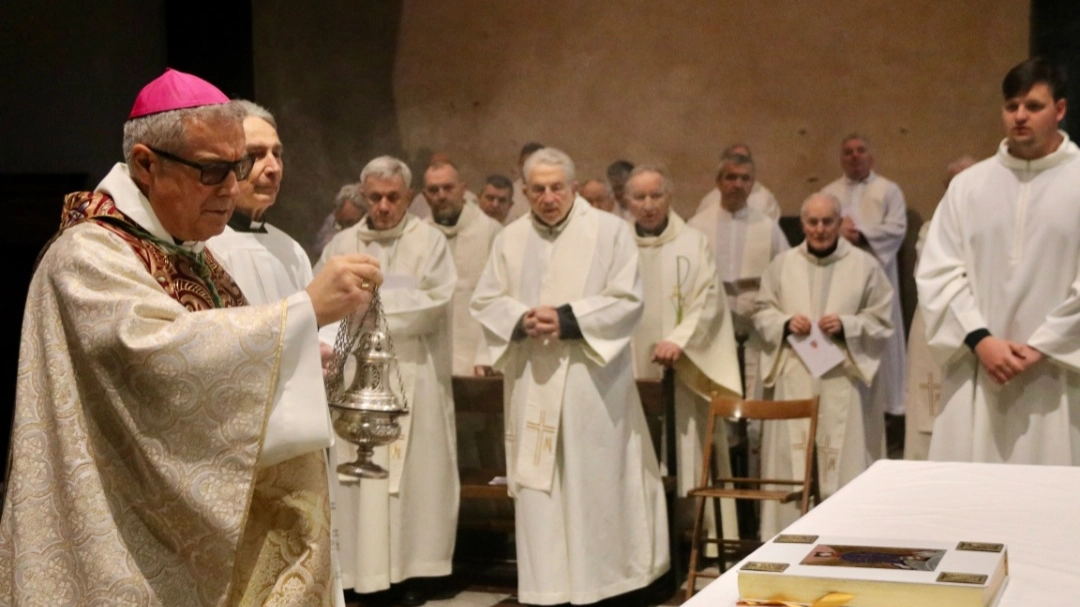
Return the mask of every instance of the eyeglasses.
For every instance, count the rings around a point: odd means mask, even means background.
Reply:
[[[155,148],[148,146],[151,151],[161,157],[196,169],[200,171],[199,180],[202,185],[218,185],[225,181],[230,171],[234,173],[238,181],[243,181],[250,175],[254,162],[254,158],[248,154],[236,161],[214,161],[206,163],[198,163]]]

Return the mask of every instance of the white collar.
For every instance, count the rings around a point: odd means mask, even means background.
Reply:
[[[175,243],[176,239],[164,228],[153,209],[149,201],[138,188],[130,176],[129,167],[123,163],[117,163],[97,186],[96,191],[104,193],[110,196],[119,210],[130,219],[152,235],[166,242]],[[186,241],[177,246],[199,254],[202,250],[206,243],[199,241]]]
[[[1066,132],[1059,130],[1058,133],[1064,138],[1056,150],[1045,156],[1032,160],[1021,159],[1010,154],[1008,150],[1008,140],[1004,139],[1000,144],[997,155],[998,160],[1007,168],[1020,171],[1030,171],[1039,172],[1053,167],[1080,154],[1080,149],[1070,139]]]

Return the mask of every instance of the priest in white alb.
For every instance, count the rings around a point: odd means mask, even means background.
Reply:
[[[732,152],[722,158],[718,180],[721,197],[719,203],[696,215],[688,222],[688,226],[704,234],[716,258],[716,268],[727,297],[737,339],[741,337],[745,339],[745,370],[743,378],[746,398],[759,399],[763,397],[758,368],[761,348],[760,337],[753,326],[754,300],[758,291],[761,277],[772,260],[791,246],[775,221],[747,204],[755,181],[753,160],[747,156]]]
[[[224,231],[206,242],[208,247],[240,288],[249,304],[260,305],[278,301],[304,289],[314,279],[311,264],[301,245],[281,230],[264,221],[264,214],[277,200],[284,172],[283,147],[277,132],[277,122],[268,110],[247,100],[233,100],[233,104],[242,109],[247,153],[253,160],[253,167],[248,179],[239,182],[240,193],[236,200],[236,207]],[[294,386],[298,397],[311,401],[312,409],[327,407],[321,376],[309,375],[309,384]],[[311,429],[309,416],[282,419],[285,430],[298,437]],[[337,607],[344,607],[336,551],[332,553],[335,569]],[[318,351],[311,351],[309,364],[320,359]],[[331,491],[331,516],[334,508]]]
[[[402,588],[405,603],[423,602],[427,584],[415,579],[450,575],[457,523],[459,493],[454,416],[451,386],[450,306],[458,276],[444,236],[429,224],[406,212],[410,201],[411,172],[401,160],[384,155],[369,162],[360,173],[361,189],[370,209],[368,215],[352,227],[339,232],[327,246],[317,268],[341,255],[362,252],[379,260],[386,279],[380,293],[402,380],[391,379],[390,386],[409,407],[409,414],[398,418],[402,435],[390,445],[376,448],[373,461],[389,471],[389,479],[339,482],[335,495],[340,533],[342,578],[345,587],[365,594],[409,580]],[[353,460],[353,449],[344,441],[335,442],[338,461]],[[332,342],[334,336],[324,331],[325,341]]]
[[[821,496],[825,499],[871,465],[885,445],[883,411],[869,399],[869,387],[878,370],[884,345],[893,331],[889,313],[894,291],[876,259],[840,237],[842,213],[839,201],[827,193],[812,194],[802,205],[801,220],[806,241],[775,259],[763,277],[753,320],[763,338],[762,373],[764,383],[773,388],[776,401],[820,396],[816,444]],[[798,420],[763,423],[762,478],[801,478],[803,474],[809,422]],[[814,340],[811,331],[815,324],[822,337],[843,351],[840,362],[816,377],[788,340],[789,336]],[[768,539],[799,517],[797,504],[762,503],[760,536]]]
[[[0,525],[0,605],[285,605],[332,607],[342,594],[333,587],[325,450],[332,436],[326,407],[310,394],[323,391],[317,328],[365,306],[381,276],[371,258],[357,255],[338,258],[301,290],[266,305],[251,305],[204,242],[222,231],[254,162],[245,149],[244,114],[221,91],[195,76],[171,70],[142,89],[124,127],[124,163],[116,164],[94,191],[70,194],[65,201],[61,230],[46,247],[31,283],[23,325],[9,476]]]
[[[241,191],[234,211],[224,232],[208,241],[207,245],[241,288],[250,304],[260,304],[279,300],[303,289],[313,278],[312,265],[301,245],[280,229],[266,222],[264,215],[276,202],[284,173],[283,147],[278,134],[276,121],[268,110],[249,101],[239,100],[231,102],[243,109],[247,153],[255,160],[250,178],[239,184]]]
[[[431,212],[426,221],[445,236],[457,273],[457,280],[451,305],[451,327],[453,358],[452,370],[454,375],[485,374],[484,368],[491,367],[481,326],[469,313],[469,303],[478,280],[487,262],[495,237],[503,227],[499,223],[482,212],[477,204],[465,200],[466,184],[455,165],[447,161],[429,166],[424,173],[423,193]]]
[[[755,168],[755,178],[747,199],[747,205],[774,220],[779,221],[781,214],[780,206],[773,193],[766,186],[756,179],[756,166]],[[694,214],[695,216],[719,204],[722,196],[721,191],[721,179],[722,173],[719,169],[716,176],[716,187],[703,196]],[[738,154],[753,159],[749,146],[743,142],[728,146],[721,154],[721,168],[722,170],[723,159],[733,154]]]
[[[892,419],[902,422],[898,417],[904,415],[907,355],[901,303],[897,256],[907,233],[907,209],[902,191],[897,184],[874,172],[875,158],[868,139],[858,134],[845,137],[841,146],[841,165],[844,175],[823,188],[823,192],[831,194],[841,202],[844,219],[840,234],[851,243],[873,254],[882,265],[895,294],[891,312],[891,322],[895,329],[882,356],[881,368],[871,388],[870,398]],[[877,458],[886,456],[884,450]],[[903,427],[896,425],[897,432]],[[893,440],[900,441],[898,434]]]
[[[626,185],[645,296],[643,317],[633,335],[632,347],[635,377],[639,379],[662,379],[665,367],[675,370],[676,459],[679,496],[684,497],[689,490],[700,485],[710,397],[716,392],[737,398],[743,393],[730,313],[715,268],[715,259],[703,234],[687,227],[681,218],[670,209],[671,186],[667,176],[657,168],[639,165],[631,173]],[[718,476],[731,477],[726,428],[721,428],[714,438],[717,449]],[[739,539],[734,500],[721,501],[723,534],[727,539]],[[706,511],[710,533],[715,538],[716,524],[710,507]]]
[[[519,600],[525,604],[593,603],[607,598],[630,606],[641,599],[639,591],[669,568],[667,516],[659,469],[633,377],[630,339],[643,307],[637,252],[628,223],[595,209],[577,195],[573,161],[561,151],[546,148],[532,154],[523,166],[532,213],[508,225],[498,236],[491,257],[474,294],[471,310],[484,327],[495,368],[505,375],[507,469],[510,493],[514,497]]]
[[[942,410],[935,421],[928,459],[1023,464],[1080,465],[1080,234],[1080,150],[1058,126],[1065,115],[1067,87],[1061,70],[1043,59],[1030,59],[1012,68],[1004,78],[1002,115],[1006,136],[995,155],[976,164],[953,179],[932,220],[916,276],[929,345],[943,367]]]

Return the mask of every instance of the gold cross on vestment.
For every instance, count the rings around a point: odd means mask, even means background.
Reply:
[[[822,468],[825,472],[834,471],[838,469],[838,457],[840,450],[838,447],[832,447],[830,436],[826,434],[823,442],[818,443],[819,456],[824,458],[824,465]]]
[[[549,453],[553,452],[553,444],[552,440],[556,430],[555,426],[546,425],[545,422],[546,411],[541,411],[539,422],[526,422],[526,428],[537,431],[537,444],[534,450],[534,465],[538,465],[541,452],[541,445]]]
[[[938,413],[939,409],[941,390],[941,386],[940,382],[935,381],[935,374],[931,371],[927,371],[927,381],[923,383],[919,384],[919,388],[926,391],[927,403],[931,416],[936,417]]]

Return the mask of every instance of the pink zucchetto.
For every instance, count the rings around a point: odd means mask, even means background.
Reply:
[[[167,111],[225,103],[229,102],[228,97],[212,84],[194,75],[167,68],[164,74],[144,86],[138,95],[128,118],[131,119]]]

